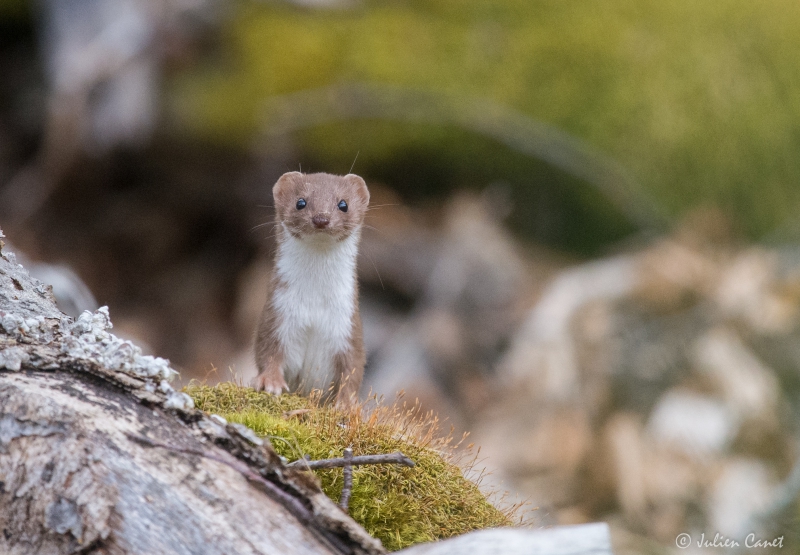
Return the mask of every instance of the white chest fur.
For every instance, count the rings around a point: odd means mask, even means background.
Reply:
[[[334,242],[327,236],[312,236],[299,239],[285,232],[278,248],[276,271],[282,285],[274,291],[273,304],[278,316],[278,337],[284,352],[284,377],[290,385],[301,383],[300,389],[308,392],[311,388],[326,389],[334,378],[334,357],[349,348],[356,305],[356,263],[359,233],[354,233],[344,241]]]

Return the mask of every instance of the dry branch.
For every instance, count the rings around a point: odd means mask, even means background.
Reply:
[[[355,456],[349,461],[344,458],[337,458],[314,460],[300,459],[286,465],[291,468],[301,468],[313,470],[343,467],[350,465],[355,466],[377,464],[399,464],[405,466],[412,467],[416,464],[409,458],[401,452],[397,452],[389,454]]]
[[[351,448],[345,448],[342,458],[311,460],[306,457],[288,464],[288,468],[302,468],[308,470],[326,469],[343,467],[343,487],[340,499],[339,505],[344,511],[348,511],[350,498],[352,491],[352,467],[360,465],[383,464],[398,464],[414,468],[415,464],[409,457],[400,452],[388,454],[366,455],[354,457]]]
[[[343,456],[345,463],[343,470],[343,488],[340,498],[339,507],[348,512],[349,506],[349,502],[352,491],[352,465],[353,455],[352,448],[347,447],[344,451]]]

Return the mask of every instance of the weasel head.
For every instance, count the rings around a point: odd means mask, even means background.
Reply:
[[[366,184],[362,178],[353,174],[338,176],[323,173],[305,174],[298,172],[290,172],[282,175],[273,188],[273,194],[277,219],[288,233],[297,238],[318,241],[341,241],[360,230],[367,210],[370,196]]]

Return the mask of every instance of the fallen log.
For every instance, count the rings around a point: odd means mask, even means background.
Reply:
[[[12,554],[53,553],[109,554],[252,554],[271,553],[372,555],[386,553],[382,546],[322,493],[313,477],[301,470],[284,466],[269,444],[244,427],[214,419],[193,408],[192,400],[168,385],[174,371],[164,359],[142,355],[137,347],[110,334],[111,322],[106,308],[72,319],[59,312],[47,286],[31,278],[10,253],[4,252],[0,239],[0,508],[0,552]]]

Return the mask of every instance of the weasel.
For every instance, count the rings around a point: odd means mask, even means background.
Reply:
[[[337,404],[350,404],[356,400],[363,375],[365,355],[358,301],[356,266],[359,239],[370,196],[365,181],[355,174],[337,176],[323,173],[309,174],[292,172],[282,175],[273,188],[277,234],[277,249],[270,281],[270,291],[256,332],[255,357],[259,373],[255,381],[255,388],[277,395],[287,390],[307,395],[314,388],[327,393],[335,391]]]

